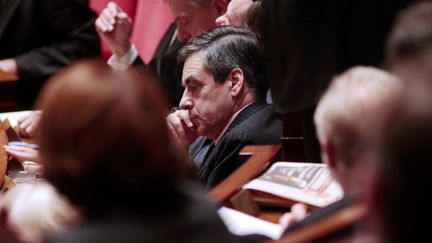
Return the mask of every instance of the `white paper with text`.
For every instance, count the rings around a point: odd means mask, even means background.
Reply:
[[[323,207],[342,198],[343,196],[343,191],[339,184],[334,180],[329,171],[326,164],[290,162],[275,162],[264,174],[244,185],[242,189],[251,189],[266,192],[281,197],[319,207]]]

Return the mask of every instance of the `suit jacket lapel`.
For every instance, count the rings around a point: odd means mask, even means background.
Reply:
[[[1,37],[9,21],[19,4],[21,0],[0,0],[1,1],[3,1],[0,6],[0,37]]]
[[[268,106],[268,104],[263,100],[257,100],[242,110],[236,117],[229,126],[225,132],[224,135],[227,134],[227,133],[252,115]]]
[[[229,131],[233,129],[238,125],[249,118],[251,116],[261,110],[267,107],[269,105],[263,100],[258,100],[251,104],[245,108],[240,112],[229,126],[225,132],[221,139],[222,140],[225,135],[229,133]],[[206,168],[211,168],[213,167],[215,162],[213,158],[215,155],[211,154],[218,149],[213,149],[209,151],[208,151],[203,162],[202,162],[201,166],[199,170],[199,174],[201,178],[205,178],[206,173],[208,174],[210,170]],[[219,143],[218,145],[215,145],[215,147],[219,147]]]

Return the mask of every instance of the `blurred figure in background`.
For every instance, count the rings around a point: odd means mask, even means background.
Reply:
[[[222,14],[226,12],[227,6],[226,0],[165,0],[169,5],[176,24],[171,25],[160,41],[152,60],[148,64],[148,68],[158,79],[168,94],[173,106],[178,106],[183,92],[181,81],[182,66],[178,64],[177,59],[178,51],[184,43],[205,31],[210,29],[215,26],[215,19]],[[132,21],[122,9],[115,2],[110,2],[100,15],[96,22],[96,28],[101,37],[107,44],[114,55],[107,61],[114,69],[125,69],[133,63],[136,62],[144,65],[142,60],[138,56],[138,52],[130,40],[132,25]]]
[[[18,86],[18,109],[31,109],[41,87],[48,78],[57,71],[80,58],[100,55],[99,37],[93,27],[93,23],[95,19],[95,13],[89,9],[87,0],[50,0],[28,1],[2,0],[0,4],[0,69],[15,74],[19,77]]]
[[[56,76],[43,91],[38,104],[44,112],[41,122],[40,139],[40,150],[44,166],[45,177],[82,212],[83,222],[62,234],[50,238],[45,242],[232,242],[233,239],[217,215],[215,207],[207,201],[201,189],[190,180],[191,164],[170,139],[165,120],[169,107],[165,98],[150,77],[133,69],[119,73],[108,73],[108,69],[103,63],[85,62],[76,65]]]
[[[72,207],[66,199],[59,195],[51,185],[44,182],[33,184],[21,184],[13,187],[2,195],[0,195],[0,208],[6,215],[6,221],[7,225],[16,235],[19,240],[26,243],[35,243],[42,242],[43,238],[51,235],[60,233],[68,227],[79,222],[80,216],[78,211]]]
[[[284,137],[304,137],[304,147],[305,161],[320,162],[319,144],[316,138],[313,121],[314,110],[321,95],[334,75],[356,65],[367,65],[380,66],[383,60],[385,39],[391,27],[395,13],[415,0],[390,0],[386,1],[364,0],[353,1],[337,0],[313,0],[309,1],[299,0],[263,0],[260,16],[260,35],[266,49],[267,61],[266,61],[272,98],[276,111],[283,114],[284,126]]]
[[[246,19],[247,13],[249,9],[254,3],[252,0],[233,0],[229,1],[228,6],[226,12],[215,20],[215,24],[218,26],[225,25],[246,26],[247,24]]]
[[[427,1],[410,6],[399,14],[388,40],[387,50],[388,68],[404,80],[405,88],[405,93],[399,104],[387,121],[382,149],[384,159],[384,165],[375,185],[373,193],[370,198],[371,210],[370,218],[363,230],[362,235],[367,241],[384,242],[420,242],[429,237],[429,228],[427,222],[432,216],[429,203],[429,192],[432,185],[430,178],[432,155],[430,147],[432,143],[432,28],[432,4]]]
[[[408,82],[417,76],[424,77],[432,77],[432,27],[430,23],[432,19],[432,3],[426,1],[420,3],[414,4],[403,11],[399,13],[387,41],[387,56],[386,63],[387,67]]]

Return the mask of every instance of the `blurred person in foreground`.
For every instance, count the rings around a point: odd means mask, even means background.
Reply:
[[[396,77],[384,71],[370,67],[355,67],[346,71],[332,80],[331,84],[318,104],[314,117],[323,160],[327,165],[334,178],[339,182],[344,192],[344,198],[321,209],[317,209],[304,219],[288,228],[288,233],[307,225],[317,222],[321,219],[329,217],[342,210],[362,202],[363,198],[368,194],[382,161],[380,150],[382,142],[382,138],[388,116],[397,106],[403,90],[402,82]],[[321,240],[326,241],[341,237],[354,236],[358,220],[353,223],[349,224],[335,232],[331,232]],[[366,208],[363,204],[359,204],[363,212],[362,216],[366,214]]]
[[[367,242],[422,242],[429,234],[429,226],[426,222],[432,215],[430,208],[429,192],[432,185],[430,173],[431,169],[432,153],[430,147],[432,140],[432,109],[430,105],[432,101],[432,93],[431,76],[426,79],[410,79],[406,89],[406,93],[399,104],[387,121],[382,149],[383,165],[372,188],[369,199],[370,214],[360,231],[360,238]]]
[[[429,200],[429,192],[432,185],[430,172],[432,168],[432,153],[430,147],[432,143],[432,28],[432,4],[426,1],[411,6],[400,13],[388,38],[387,51],[387,60],[388,68],[402,79],[405,85],[405,92],[404,97],[400,99],[400,104],[387,121],[382,149],[384,160],[384,165],[374,186],[373,192],[370,198],[371,212],[369,220],[363,229],[362,236],[369,242],[420,242],[429,237],[429,226],[426,222],[432,217]]]
[[[8,230],[24,243],[36,243],[41,242],[45,237],[60,233],[70,226],[79,222],[80,218],[79,212],[71,206],[69,202],[54,189],[53,186],[45,182],[30,184],[20,184],[13,187],[0,195],[0,211],[5,214],[5,221],[4,230]]]
[[[86,62],[77,64],[54,77],[43,91],[38,103],[44,113],[41,120],[40,136],[39,140],[41,157],[44,162],[44,176],[83,213],[82,223],[69,229],[63,233],[49,238],[45,242],[233,242],[234,240],[218,217],[214,206],[207,201],[200,187],[195,186],[190,178],[192,165],[171,140],[165,120],[169,107],[165,98],[150,77],[131,69],[126,72],[108,73],[106,65],[95,62]]]

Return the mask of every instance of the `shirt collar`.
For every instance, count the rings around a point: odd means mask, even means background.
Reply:
[[[249,103],[239,110],[234,114],[231,117],[228,122],[225,126],[222,131],[219,135],[214,141],[215,146],[220,140],[226,131],[229,127],[230,125],[234,120],[240,112],[253,103],[253,101]]]

